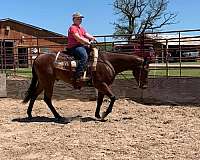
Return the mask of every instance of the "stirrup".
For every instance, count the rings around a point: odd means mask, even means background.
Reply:
[[[81,81],[85,81],[83,82],[88,81],[91,79],[88,77],[83,77],[82,76]]]
[[[86,77],[86,72],[85,70],[82,78],[81,76],[81,80],[85,82],[85,81],[89,81],[91,79],[88,77]]]

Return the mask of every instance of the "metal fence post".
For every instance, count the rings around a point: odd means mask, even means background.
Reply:
[[[1,45],[0,43],[1,49],[1,73],[3,73],[3,39],[1,39]]]
[[[182,76],[182,72],[181,68],[182,64],[182,57],[181,44],[181,34],[179,30],[179,57],[180,71],[180,78]]]
[[[168,65],[169,67],[168,60],[168,39],[166,39],[166,43],[165,54],[166,68],[166,73],[167,79],[169,76],[169,69]]]
[[[104,48],[106,52],[107,48],[106,50],[107,47],[106,46],[106,37],[104,35]]]
[[[39,56],[39,44],[38,35],[37,37],[37,50]]]

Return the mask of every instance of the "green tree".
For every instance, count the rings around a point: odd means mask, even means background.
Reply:
[[[115,35],[123,34],[122,35],[126,34],[137,35],[146,32],[146,31],[151,32],[161,29],[163,26],[173,24],[177,14],[173,13],[167,12],[167,8],[169,1],[167,0],[115,0],[113,3],[114,11],[115,15],[119,15],[119,19],[114,23],[115,29]],[[129,36],[124,39],[128,39],[130,40],[132,36]]]

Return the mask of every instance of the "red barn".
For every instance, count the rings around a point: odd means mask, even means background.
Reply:
[[[20,67],[26,67],[30,64],[32,64],[32,60],[38,53],[43,52],[48,52],[55,51],[64,50],[65,47],[67,42],[65,41],[67,40],[66,36],[38,27],[28,24],[15,20],[8,18],[4,19],[0,19],[0,62],[1,66],[5,66],[10,68],[14,65]]]

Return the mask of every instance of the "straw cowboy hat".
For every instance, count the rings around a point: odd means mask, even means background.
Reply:
[[[75,13],[71,16],[74,18],[83,18],[85,17],[78,12]]]

